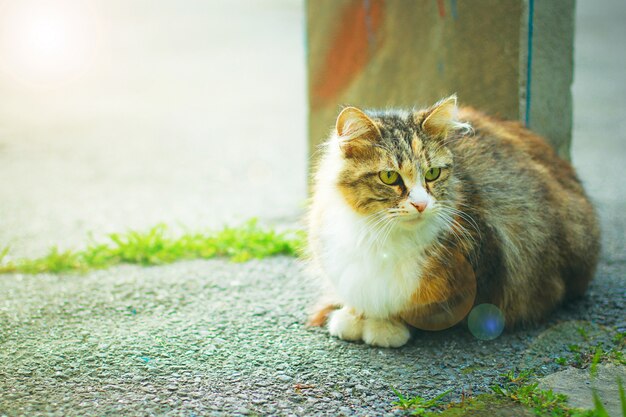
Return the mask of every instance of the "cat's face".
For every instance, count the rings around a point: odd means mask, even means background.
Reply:
[[[366,113],[354,108],[347,108],[340,115],[337,122],[337,131],[344,163],[337,182],[340,191],[348,203],[357,213],[367,216],[379,216],[398,219],[400,224],[410,225],[425,221],[444,208],[452,190],[451,179],[454,168],[454,159],[450,150],[445,144],[445,138],[452,125],[446,124],[446,118],[453,118],[456,105],[455,98],[451,103],[441,102],[432,109],[415,113]]]

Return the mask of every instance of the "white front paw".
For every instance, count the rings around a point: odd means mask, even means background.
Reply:
[[[344,307],[331,313],[328,323],[328,329],[330,334],[341,339],[351,341],[356,341],[361,339],[363,328],[363,319],[357,316],[353,313],[351,308]]]
[[[364,342],[370,345],[382,347],[399,347],[407,343],[410,337],[410,332],[407,326],[401,321],[385,319],[366,319],[363,324],[362,337]]]

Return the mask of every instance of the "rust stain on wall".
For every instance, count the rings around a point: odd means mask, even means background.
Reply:
[[[323,64],[315,76],[312,90],[311,103],[314,108],[318,108],[335,99],[367,65],[372,57],[382,44],[382,40],[379,31],[383,21],[384,7],[384,0],[354,0],[343,9],[337,22],[335,33],[331,36],[332,46],[324,58]]]

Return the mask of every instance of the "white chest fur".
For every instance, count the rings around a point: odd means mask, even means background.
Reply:
[[[379,228],[368,232],[367,220],[355,213],[342,201],[334,201],[338,204],[325,212],[320,231],[320,261],[330,285],[343,303],[372,318],[386,318],[399,313],[407,306],[411,296],[418,288],[424,257],[424,249],[435,236],[434,227],[425,226],[412,229],[394,227],[386,238],[378,233]]]

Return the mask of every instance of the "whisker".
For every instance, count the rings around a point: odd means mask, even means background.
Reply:
[[[450,211],[442,210],[442,211],[447,213],[448,214],[456,215],[467,222],[469,226],[471,226],[480,236],[480,231],[478,226],[474,219],[470,216],[463,212],[451,210]]]
[[[372,218],[367,219],[363,226],[363,229],[359,235],[357,242],[360,244],[366,236],[377,233],[377,228],[382,225],[386,220],[386,216],[384,215],[385,209],[368,216]]]
[[[476,221],[467,213],[456,208],[441,204],[437,204],[437,209],[442,212],[446,212],[448,214],[452,214],[458,216],[467,222],[477,233],[480,237],[481,233],[479,226]]]
[[[465,228],[455,219],[448,214],[443,211],[436,213],[440,219],[445,222],[450,229],[451,235],[456,238],[459,243],[465,246],[470,244],[470,242],[475,245],[477,244],[476,240],[469,231]]]
[[[370,248],[378,243],[382,247],[385,245],[378,242],[383,242],[384,239],[380,238],[387,235],[388,231],[390,231],[393,225],[393,221],[394,219],[390,217],[386,217],[385,220],[386,220],[375,235],[372,235],[370,241]]]
[[[390,234],[394,227],[397,220],[397,217],[391,217],[390,220],[389,225],[382,241],[381,247],[385,247],[388,237],[389,239]]]

